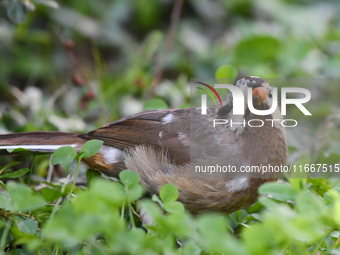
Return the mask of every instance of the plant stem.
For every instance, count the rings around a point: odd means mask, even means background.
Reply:
[[[59,206],[63,200],[63,199],[61,196],[57,201],[55,205],[54,206],[53,211],[52,211],[50,219],[52,219],[57,211]],[[64,193],[66,185],[67,185],[70,175],[68,175],[65,183],[63,184],[61,192]]]
[[[131,203],[128,201],[129,213],[130,220],[132,225],[132,228],[135,228],[135,223],[133,218],[132,209]]]
[[[160,83],[162,76],[164,67],[169,55],[171,51],[175,36],[175,33],[177,29],[179,22],[181,12],[184,0],[175,0],[171,16],[171,23],[168,31],[166,37],[165,48],[159,57],[158,63],[156,65],[155,69],[156,71],[154,75],[152,83],[149,94],[147,95],[147,99],[150,99],[152,97],[154,89]]]
[[[0,245],[0,252],[2,252],[3,251],[6,244],[6,241],[9,230],[12,223],[12,220],[8,220],[6,224],[5,228],[2,234]]]
[[[28,186],[30,183],[31,177],[33,170],[35,158],[36,155],[33,155],[32,160],[31,166],[30,169],[29,177],[27,183]]]
[[[121,214],[121,219],[123,222],[124,217],[125,205],[125,200],[124,200],[122,205]]]
[[[77,178],[79,173],[79,169],[81,161],[82,158],[80,157],[79,156],[78,163],[77,167],[76,172],[72,186],[68,197],[67,203],[69,202],[73,192],[73,190],[75,186]]]

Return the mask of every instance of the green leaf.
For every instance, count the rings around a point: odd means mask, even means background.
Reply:
[[[323,199],[326,206],[327,206],[331,203],[331,199],[328,193],[326,192],[324,195]]]
[[[25,21],[27,17],[27,9],[23,1],[19,0],[11,0],[7,6],[7,14],[10,19],[14,22],[17,23],[21,23]]]
[[[187,240],[182,248],[181,247],[182,254],[191,255],[198,255],[202,254],[202,251],[200,247],[196,244],[194,240],[188,240],[188,242]]]
[[[51,203],[63,195],[62,194],[59,190],[58,192],[58,190],[45,187],[41,189],[41,193],[45,200]]]
[[[138,174],[132,171],[128,170],[125,170],[119,173],[119,177],[121,181],[125,186],[130,187],[133,185],[137,184],[139,182],[140,178]]]
[[[89,191],[93,194],[99,199],[104,201],[107,204],[111,204],[115,206],[121,206],[125,198],[125,192],[124,188],[122,184],[117,182],[113,182],[102,178],[96,178],[91,182],[91,186],[89,187]],[[104,190],[105,192],[102,191]]]
[[[89,168],[86,172],[87,181],[87,185],[89,188],[91,184],[93,180],[94,180],[101,176],[101,173],[99,171]]]
[[[218,80],[220,78],[233,78],[233,79],[237,77],[237,70],[234,66],[228,65],[221,65],[217,70],[215,74],[215,78]]]
[[[274,37],[270,36],[255,36],[241,40],[235,49],[234,54],[234,62],[241,65],[249,66],[258,65],[262,63],[267,63],[267,62],[275,59],[278,54],[280,47],[280,41]]]
[[[141,209],[146,210],[144,211],[154,219],[156,219],[163,216],[162,214],[163,214],[160,208],[153,202],[149,200],[144,200],[139,201],[138,205]]]
[[[156,110],[161,109],[167,109],[169,108],[167,104],[164,100],[159,98],[155,98],[145,102],[143,108],[144,111]]]
[[[4,220],[2,219],[0,219],[0,229],[2,229],[6,224]]]
[[[172,184],[168,183],[161,188],[160,193],[160,197],[165,205],[165,206],[170,203],[176,201],[178,197],[178,189]]]
[[[288,180],[289,182],[295,190],[299,191],[303,190],[306,186],[307,182],[307,179],[305,178],[289,178]]]
[[[328,154],[321,152],[318,159],[317,163],[320,164],[324,164],[331,165],[336,164],[340,162],[340,153],[332,152]]]
[[[139,184],[138,183],[129,187],[127,191],[126,190],[126,195],[128,202],[132,202],[137,200],[138,199],[142,196],[144,192],[144,188]]]
[[[317,215],[321,215],[324,209],[324,204],[322,199],[320,196],[316,196],[310,192],[306,191],[303,192],[297,196],[296,201],[296,206],[297,210],[301,212],[304,215],[312,215],[310,214]]]
[[[215,214],[210,214],[206,215],[202,215],[198,217],[198,223],[197,221],[199,231],[205,236],[205,237],[213,239],[217,238],[220,239],[220,235],[224,233],[228,233],[228,226],[226,221],[222,216]]]
[[[38,230],[38,226],[37,222],[36,222],[29,218],[25,218],[27,219],[18,222],[17,225],[18,227],[23,233],[32,234],[34,235],[37,231]]]
[[[8,149],[6,150],[10,153],[33,153],[29,150],[24,148],[17,148],[15,149]]]
[[[173,201],[175,202],[171,202],[166,204],[164,209],[168,212],[171,213],[183,213],[185,209],[184,210],[184,205],[181,203],[177,201]]]
[[[17,162],[13,161],[15,162],[11,162],[5,165],[0,171],[0,173],[9,168],[13,166],[21,164],[23,162]]]
[[[7,190],[7,188],[3,181],[0,180],[0,186],[5,190]]]
[[[201,240],[200,240],[209,251],[213,254],[239,254],[237,255],[245,254],[244,249],[233,236],[229,235],[229,230],[227,222],[225,217],[215,214],[207,214],[205,215],[200,215],[197,220],[198,229],[201,235]]]
[[[61,164],[65,164],[67,165],[73,162],[77,154],[76,150],[72,147],[70,146],[66,146],[60,148],[55,151],[54,150],[53,156],[51,161],[53,165]]]
[[[4,195],[0,193],[0,208],[2,208],[8,210],[10,207],[10,199],[5,196]]]
[[[269,195],[275,199],[282,201],[285,201],[290,200],[295,198],[297,194],[297,192],[291,185],[283,183],[279,183],[271,182],[270,183],[266,183],[261,186],[260,187],[258,191],[260,195]]]
[[[11,250],[7,252],[6,251],[6,255],[26,255],[28,254],[27,251],[26,251],[23,249],[14,249],[16,250]]]
[[[152,201],[153,201],[159,204],[161,207],[162,208],[164,209],[165,207],[163,203],[159,198],[158,196],[154,194],[152,197]]]
[[[8,173],[1,175],[0,174],[0,178],[16,178],[20,177],[24,175],[30,171],[31,170],[27,168],[23,168],[21,169],[20,169],[14,172]]]
[[[81,158],[87,158],[91,157],[97,153],[100,149],[103,144],[103,141],[95,139],[94,139],[87,141],[82,147],[80,153],[81,151]]]
[[[259,201],[260,204],[269,209],[273,210],[277,210],[278,204],[275,200],[271,199],[268,197],[259,197],[258,201]]]
[[[45,203],[45,202],[41,195],[37,193],[34,193],[29,187],[24,185],[20,183],[13,182],[9,182],[8,184],[7,182],[7,189],[9,194],[11,198],[10,204],[10,208],[8,208],[12,211],[21,211],[25,212],[37,209],[44,207]]]

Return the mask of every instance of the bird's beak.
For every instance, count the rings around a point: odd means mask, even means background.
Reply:
[[[266,99],[268,94],[268,90],[267,90],[262,87],[256,87],[258,88],[254,88],[252,93],[253,99],[254,99],[258,102],[261,103]]]

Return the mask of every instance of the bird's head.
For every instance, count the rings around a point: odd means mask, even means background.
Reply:
[[[269,83],[265,80],[255,76],[251,76],[240,79],[236,82],[235,86],[241,90],[244,97],[244,107],[245,111],[244,115],[234,115],[233,96],[232,90],[229,92],[227,96],[225,101],[223,102],[223,106],[219,108],[217,113],[220,118],[225,119],[231,119],[235,122],[242,122],[243,120],[256,119],[260,118],[282,120],[282,116],[278,106],[273,113],[265,116],[258,116],[250,111],[248,104],[248,93],[251,93],[252,103],[253,107],[257,110],[267,110],[272,108],[273,102],[273,90]],[[242,124],[231,129],[239,130],[241,133],[243,130]],[[275,123],[275,126],[279,128],[278,123]]]
[[[255,76],[251,76],[240,79],[236,82],[235,86],[239,88],[243,92],[246,114],[249,113],[248,98],[249,88],[251,88],[252,97],[253,101],[252,103],[255,109],[260,110],[266,110],[271,108],[273,103],[273,99],[272,88],[269,83],[265,80]],[[233,108],[233,95],[231,91],[230,91],[227,96],[224,102],[222,107],[221,107],[219,115],[227,116]]]
[[[265,110],[271,108],[273,102],[272,97],[272,88],[269,83],[265,80],[255,76],[249,76],[251,77],[246,77],[241,79],[236,82],[236,86],[241,89],[245,98],[245,104],[246,109],[248,108],[247,103],[248,93],[249,89],[247,88],[252,88],[252,92],[253,104],[254,108],[258,110]]]

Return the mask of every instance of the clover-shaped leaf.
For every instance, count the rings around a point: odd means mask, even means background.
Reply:
[[[73,162],[77,154],[76,150],[73,147],[69,146],[65,146],[65,147],[58,148],[53,154],[52,159],[51,161],[53,165],[60,164],[65,164],[67,165]]]
[[[136,173],[129,170],[125,170],[121,172],[120,171],[119,177],[121,181],[125,186],[130,187],[133,185],[138,183],[140,179],[139,175]]]
[[[163,186],[160,191],[160,197],[164,204],[166,205],[177,200],[178,196],[178,189],[174,185],[170,183]]]
[[[177,201],[173,201],[175,202],[171,202],[165,205],[164,209],[168,212],[171,213],[183,213],[184,211],[184,205],[181,203]]]
[[[100,149],[103,144],[103,141],[95,139],[93,139],[88,141],[82,146],[82,147],[80,152],[81,158],[88,158],[96,154]]]

